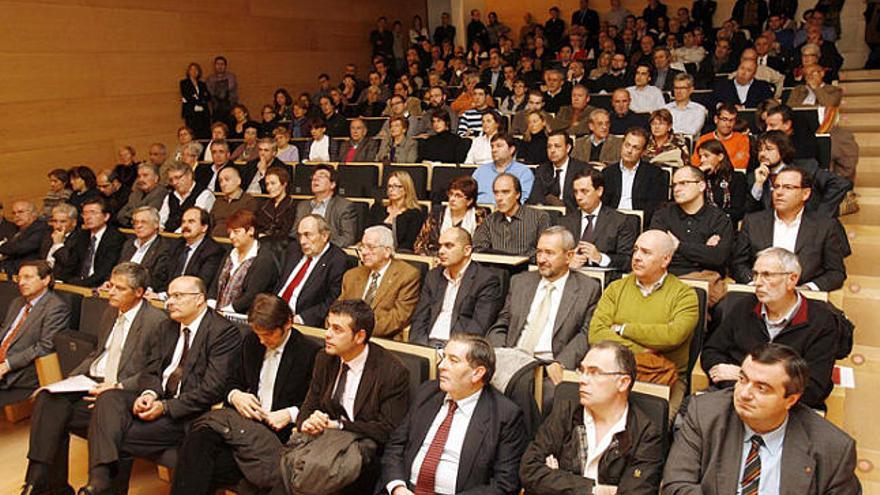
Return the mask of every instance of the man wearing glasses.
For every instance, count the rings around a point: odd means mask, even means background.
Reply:
[[[660,425],[653,424],[647,414],[628,398],[636,377],[636,362],[632,351],[622,344],[610,341],[602,341],[593,345],[579,366],[579,402],[571,400],[558,401],[549,417],[543,423],[522,458],[520,474],[526,492],[547,494],[588,493],[609,495],[619,493],[658,493],[664,457]]]
[[[804,298],[797,290],[801,267],[795,254],[782,247],[771,247],[760,251],[751,272],[756,294],[737,294],[735,303],[705,344],[701,356],[701,365],[713,384],[720,389],[732,386],[739,377],[741,363],[749,352],[769,342],[785,344],[802,356],[809,366],[809,379],[800,402],[814,409],[825,410],[824,401],[833,388],[832,375],[835,359],[838,330],[837,321],[824,302]]]
[[[154,354],[146,359],[145,370],[135,390],[117,389],[109,390],[98,396],[89,427],[89,483],[78,491],[79,495],[107,494],[116,477],[123,487],[127,484],[128,468],[119,460],[134,457],[158,458],[165,450],[178,447],[191,421],[224,399],[239,352],[241,337],[239,330],[231,323],[208,308],[205,284],[197,277],[183,276],[175,279],[169,284],[167,308],[171,319],[154,330]]]
[[[714,119],[716,127],[715,131],[704,134],[698,139],[694,146],[694,153],[691,159],[691,164],[698,167],[701,161],[697,151],[702,143],[711,139],[716,139],[721,141],[735,169],[746,169],[749,163],[750,155],[750,144],[748,136],[742,133],[734,131],[734,126],[737,120],[738,112],[737,107],[729,103],[723,103],[718,106]]]

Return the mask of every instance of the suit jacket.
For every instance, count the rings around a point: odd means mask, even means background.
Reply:
[[[353,159],[345,160],[349,150],[352,146],[350,141],[344,141],[339,147],[335,156],[330,156],[334,161],[345,162],[370,162],[375,161],[379,146],[379,142],[369,137],[365,137],[355,151]]]
[[[358,236],[357,213],[353,203],[345,198],[334,195],[329,201],[326,207],[324,217],[330,227],[331,233],[330,242],[337,246],[344,247],[352,246],[358,242]],[[296,206],[296,218],[294,225],[293,237],[296,237],[295,232],[300,220],[311,212],[310,200],[302,200]]]
[[[339,296],[342,290],[343,276],[353,263],[351,258],[337,246],[331,243],[327,251],[317,260],[312,261],[316,264],[307,278],[301,282],[302,288],[296,301],[296,306],[293,310],[295,315],[299,315],[305,325],[317,327],[323,327],[330,306]],[[291,274],[304,256],[298,243],[289,243],[280,277],[274,291],[280,295],[283,291]]]
[[[162,376],[165,369],[171,364],[176,346],[181,332],[181,324],[173,320],[168,320],[156,328],[155,345],[139,381],[139,392],[150,390],[165,400],[165,413],[174,419],[187,420],[209,410],[215,404],[224,400],[227,385],[230,379],[236,372],[241,343],[241,333],[231,322],[209,308],[206,312],[193,339],[184,366],[179,395],[173,398],[165,396]]]
[[[495,320],[503,304],[503,297],[500,280],[493,271],[480,265],[476,261],[471,261],[464,273],[453,305],[450,326],[450,336],[456,333],[470,333],[484,336]],[[441,311],[448,280],[443,274],[444,268],[438,267],[431,270],[425,278],[420,297],[414,313],[409,338],[409,342],[427,345],[431,331]]]
[[[382,139],[374,159],[374,161],[396,163],[416,163],[418,152],[418,143],[413,137],[405,137],[399,145],[393,145],[390,136]],[[395,149],[395,156],[393,160],[391,158],[391,151],[392,145]]]
[[[724,79],[715,83],[713,94],[716,104],[721,102],[732,103],[745,106],[747,108],[755,108],[763,101],[774,97],[774,92],[772,87],[769,83],[760,80],[754,79],[747,93],[747,97],[745,102],[740,102],[735,85],[735,79]]]
[[[0,246],[0,255],[3,255],[3,270],[11,274],[17,273],[19,264],[24,261],[38,259],[40,250],[44,237],[52,231],[47,223],[41,220],[36,220],[26,228],[17,232],[7,242]]]
[[[668,178],[662,169],[645,161],[641,161],[636,172],[632,188],[632,209],[644,211],[644,225],[649,225],[653,212],[663,203],[667,201],[668,195]],[[603,173],[606,182],[602,199],[603,205],[613,208],[617,208],[620,201],[622,189],[622,179],[621,166],[619,162],[604,168]]]
[[[132,212],[136,209],[143,206],[153,206],[158,212],[161,208],[165,198],[168,193],[168,189],[160,184],[151,191],[145,194],[140,189],[134,188],[129,195],[126,204],[117,212],[116,219],[119,225],[127,227],[131,226]]]
[[[53,337],[58,331],[69,329],[70,311],[69,306],[50,288],[33,307],[7,350],[7,360],[10,371],[0,379],[0,389],[15,387],[36,389],[39,385],[34,360],[39,357],[44,356],[54,351]],[[0,343],[11,330],[17,316],[26,303],[25,297],[17,297],[9,304],[3,324]]]
[[[539,165],[534,171],[535,179],[532,192],[531,197],[537,199],[540,203],[558,205],[560,201],[558,196],[547,197],[554,186],[554,164],[547,162]],[[577,203],[574,196],[573,185],[574,177],[580,172],[592,168],[592,166],[577,159],[570,157],[565,172],[564,185],[562,191],[562,202],[569,212],[577,209]]]
[[[343,409],[332,401],[333,392],[339,372],[341,359],[322,351],[317,354],[309,390],[299,414],[297,423],[298,427],[317,410],[327,413],[334,419],[341,422],[344,430],[363,435],[375,441],[381,446],[387,442],[391,434],[406,417],[410,400],[409,372],[396,356],[379,345],[368,344],[369,351],[354,401],[354,418],[346,418]]]
[[[676,434],[664,471],[664,494],[672,495],[706,493],[736,493],[739,482],[745,427],[733,408],[732,391],[728,389],[693,397],[688,406],[683,426]],[[788,422],[783,443],[780,470],[780,493],[806,495],[831,494],[861,494],[861,486],[854,473],[856,463],[855,440],[805,406],[797,404],[788,412]]]
[[[148,249],[140,264],[148,270],[149,276],[149,281],[148,286],[155,290],[166,287],[170,280],[172,257],[172,252],[174,241],[164,237],[158,236]],[[130,261],[137,250],[134,243],[136,239],[128,239],[122,247],[121,253],[118,262]]]
[[[582,110],[577,120],[572,125],[573,109],[571,105],[561,107],[552,120],[548,121],[553,130],[567,130],[570,135],[581,136],[591,133],[588,126],[590,114],[597,108],[589,105]]]
[[[186,266],[186,271],[182,272],[185,262],[184,251],[187,247],[184,239],[179,239],[171,251],[169,260],[171,267],[167,283],[181,275],[194,276],[199,278],[205,283],[206,287],[210,287],[219,274],[221,266],[226,254],[226,250],[209,236],[206,235],[190,258],[189,262]],[[159,287],[159,291],[165,291],[167,285]]]
[[[478,495],[489,494],[502,495],[519,493],[520,485],[518,471],[520,460],[528,442],[522,410],[490,385],[482,388],[481,394],[468,424],[458,464],[455,493],[461,495]],[[440,390],[438,381],[428,381],[419,387],[406,420],[395,430],[387,445],[382,460],[382,487],[397,479],[409,483],[414,461],[422,445],[432,441],[426,437],[435,418],[441,411],[447,393]]]
[[[620,152],[623,140],[620,136],[608,135],[604,143],[600,152],[599,161],[606,164],[620,161]],[[589,138],[589,134],[576,139],[572,152],[572,158],[585,162],[590,162],[591,149],[592,145]]]
[[[86,287],[97,287],[109,279],[112,269],[116,265],[126,238],[116,229],[108,225],[101,238],[95,250],[92,275],[85,277],[81,277],[81,270],[87,256],[92,233],[81,229],[75,231],[71,235],[74,239],[56,252],[54,271],[56,278],[65,282]]]
[[[142,374],[145,370],[145,363],[154,343],[154,332],[169,319],[165,312],[152,306],[149,301],[144,299],[129,328],[123,347],[117,375],[118,382],[127,390],[137,390],[138,385]],[[69,373],[69,376],[88,375],[92,364],[103,355],[120,310],[108,306],[103,315],[99,324],[97,345],[93,351]]]
[[[567,369],[576,369],[588,350],[587,338],[590,320],[601,295],[601,288],[598,281],[579,272],[571,271],[565,284],[554,324],[552,347],[554,359],[559,362]],[[542,276],[537,272],[526,272],[514,276],[510,282],[510,288],[505,305],[489,333],[488,340],[496,347],[516,347],[527,321],[530,309]]]
[[[814,105],[819,106],[825,106],[840,107],[843,94],[842,88],[830,85],[824,85],[814,90],[816,103],[815,101]],[[804,101],[809,95],[810,90],[804,83],[793,88],[787,100],[787,105],[794,107],[805,106]]]
[[[804,211],[796,239],[795,250],[802,268],[799,284],[813,282],[823,291],[835,290],[843,286],[846,275],[844,263],[844,250],[839,233],[840,227],[837,219],[821,217],[815,213]],[[775,217],[773,209],[746,215],[736,241],[732,266],[732,276],[739,283],[751,282],[751,270],[757,254],[761,250],[772,246]]]
[[[381,280],[374,299],[371,305],[375,315],[375,326],[373,335],[377,337],[390,338],[397,338],[400,333],[410,322],[419,296],[420,276],[419,270],[415,268],[405,261],[397,260],[392,260]],[[358,266],[347,271],[343,278],[340,300],[353,299],[362,299],[369,283],[370,270],[364,266]]]
[[[301,407],[309,388],[316,355],[320,349],[319,345],[301,334],[298,330],[292,327],[290,336],[282,353],[272,394],[272,409],[276,411],[294,406]],[[231,391],[236,390],[259,397],[260,377],[266,350],[255,333],[249,331],[243,339],[236,373],[231,376],[226,393],[227,398]],[[293,427],[293,423],[277,433],[285,442]]]
[[[610,258],[609,267],[624,272],[629,272],[631,265],[632,250],[640,229],[637,220],[634,216],[624,214],[606,206],[599,209],[598,217],[594,220],[593,235],[593,243],[599,251]],[[583,213],[580,209],[575,209],[559,219],[559,224],[567,228],[574,236],[576,240],[580,240],[583,233],[581,225],[581,220]]]
[[[244,191],[248,190],[249,186],[258,172],[259,157],[240,167],[240,174],[242,179],[241,186]],[[291,178],[293,177],[293,172],[291,167],[275,157],[266,169],[277,167],[285,170],[289,173]],[[260,185],[261,193],[266,194],[265,177],[259,181]]]

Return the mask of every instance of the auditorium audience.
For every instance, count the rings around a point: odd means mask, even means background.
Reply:
[[[226,251],[208,234],[211,230],[211,217],[207,211],[198,207],[189,207],[182,215],[181,237],[171,249],[169,277],[169,281],[181,276],[192,276],[198,278],[205,284],[206,288],[211,286],[218,275]],[[165,292],[165,286],[157,286],[159,292]]]
[[[47,232],[41,243],[39,254],[39,259],[47,261],[52,268],[55,264],[55,259],[54,254],[60,249],[65,247],[69,250],[76,240],[76,236],[70,236],[78,226],[79,214],[75,207],[66,203],[62,203],[54,207],[48,222],[51,227],[51,231]]]
[[[534,111],[540,111],[546,121],[552,120],[553,116],[544,108],[545,102],[545,95],[539,90],[533,89],[528,92],[527,101],[525,108],[515,113],[512,119],[510,133],[514,135],[521,135],[525,133],[527,129],[527,117],[529,112]]]
[[[527,113],[527,128],[522,138],[516,140],[516,157],[517,161],[523,164],[530,165],[539,164],[547,161],[547,135],[549,131],[548,121],[545,119],[540,111],[531,111]]]
[[[121,208],[126,204],[130,191],[125,188],[113,170],[109,169],[105,169],[98,172],[96,176],[96,187],[100,193],[100,197],[104,200],[111,216],[110,223],[117,226],[116,217]]]
[[[311,191],[314,196],[309,200],[300,201],[296,206],[295,225],[309,213],[320,215],[326,220],[330,228],[330,241],[342,249],[356,244],[358,233],[358,222],[355,207],[348,199],[338,196],[337,191],[338,171],[328,164],[319,164],[314,168],[311,178]]]
[[[125,238],[117,229],[109,225],[110,213],[105,202],[98,197],[87,201],[82,207],[82,227],[71,235],[75,237],[62,248],[54,252],[54,277],[66,283],[88,287],[96,287],[108,280],[112,269],[117,263]]]
[[[489,105],[487,100],[490,96],[491,91],[487,84],[479,83],[473,88],[470,107],[459,115],[457,132],[460,137],[475,137],[483,134],[482,123],[482,115],[489,110]]]
[[[291,177],[285,168],[272,167],[267,170],[264,181],[268,197],[258,204],[254,211],[256,216],[255,223],[258,238],[268,241],[285,243],[294,225],[294,216],[295,200],[287,194],[288,184]]]
[[[492,162],[491,142],[496,135],[504,132],[505,122],[497,112],[491,110],[482,113],[482,133],[478,136],[470,140],[471,144],[463,163],[479,165]]]
[[[367,136],[367,129],[365,121],[359,118],[351,120],[349,128],[350,139],[344,142],[340,145],[334,160],[344,163],[357,162],[369,162],[375,159],[378,149],[378,142]]]
[[[637,217],[625,215],[613,208],[603,206],[601,202],[604,191],[605,178],[601,171],[591,168],[575,173],[572,178],[572,186],[577,208],[570,208],[565,216],[559,219],[559,223],[570,231],[577,242],[577,248],[570,264],[571,268],[594,267],[607,268],[622,272],[629,271],[633,246],[640,229]]]
[[[155,290],[167,286],[172,261],[171,254],[175,241],[159,236],[159,214],[155,207],[143,206],[132,211],[132,225],[135,237],[127,239],[121,250],[119,261],[136,263],[147,269],[148,279],[145,288]]]
[[[439,238],[443,232],[453,227],[460,227],[472,235],[487,216],[486,208],[476,206],[477,190],[477,184],[471,176],[461,176],[451,180],[446,190],[447,205],[435,205],[423,224],[414,244],[414,250],[416,254],[431,256],[436,255],[439,249]]]
[[[667,188],[668,180],[664,171],[660,168],[642,160],[642,156],[648,140],[647,134],[641,127],[629,128],[624,137],[620,153],[620,161],[603,169],[603,174],[605,178],[605,189],[603,197],[603,204],[613,208],[632,210],[639,210],[644,212],[644,224],[649,225],[652,214],[667,198]]]
[[[522,204],[523,189],[517,176],[507,173],[502,173],[493,180],[492,187],[495,210],[474,231],[473,242],[475,251],[520,256],[534,257],[537,242],[540,235],[550,224],[549,217],[546,212]]]
[[[659,166],[669,166],[675,168],[681,167],[688,162],[689,146],[683,136],[674,132],[672,115],[665,107],[651,113],[649,120],[650,136],[643,155],[650,163]]]
[[[620,152],[623,139],[610,133],[610,113],[604,109],[596,109],[591,112],[588,125],[590,132],[587,136],[578,137],[575,141],[572,157],[583,162],[599,162],[605,164],[616,162],[620,160]]]
[[[510,135],[497,134],[491,141],[493,163],[487,163],[479,166],[472,175],[478,186],[478,194],[477,199],[479,204],[496,204],[493,192],[493,185],[496,178],[503,174],[511,175],[517,178],[520,193],[519,202],[524,204],[529,199],[534,183],[534,175],[530,168],[514,159],[516,152],[516,140]]]
[[[47,218],[51,216],[52,209],[59,204],[67,202],[72,193],[70,187],[68,171],[62,169],[53,169],[47,175],[49,187],[47,192],[42,201],[42,217]]]
[[[715,83],[712,94],[716,103],[730,103],[742,108],[755,108],[760,102],[774,97],[774,91],[770,83],[757,79],[755,75],[758,67],[756,62],[750,59],[746,59],[741,61],[732,79],[723,79]]]
[[[181,99],[181,115],[187,127],[193,130],[194,138],[199,139],[207,139],[211,134],[210,128],[211,120],[210,103],[211,95],[205,82],[201,81],[202,73],[201,65],[194,62],[189,64],[184,78],[179,83]]]
[[[648,128],[649,114],[638,114],[631,110],[630,106],[631,100],[630,94],[625,88],[618,88],[613,91],[611,99],[612,110],[610,114],[610,133],[617,135],[625,134],[627,130],[633,127]]]
[[[652,113],[665,105],[665,101],[661,91],[657,86],[650,85],[651,79],[651,66],[647,64],[640,64],[635,67],[634,74],[634,85],[627,87],[626,89],[630,95],[631,101],[630,107],[633,112],[640,113]]]
[[[223,56],[217,56],[214,60],[214,73],[208,76],[205,83],[211,98],[211,107],[214,120],[228,120],[229,114],[238,103],[238,92],[239,88],[236,75],[228,70],[228,60]]]
[[[449,163],[460,163],[464,161],[471,145],[470,140],[461,137],[450,131],[450,117],[448,112],[435,110],[434,112],[428,112],[434,134],[422,140],[419,144],[418,161]]]
[[[235,167],[227,167],[220,170],[218,183],[221,190],[221,194],[215,194],[216,199],[211,210],[213,228],[211,235],[217,237],[227,237],[227,220],[240,211],[246,210],[252,213],[258,210],[259,202],[249,194],[243,191],[241,187],[241,178],[239,170]]]
[[[533,195],[540,203],[548,205],[563,206],[570,210],[576,209],[577,204],[575,198],[573,186],[573,179],[576,175],[591,166],[579,160],[570,157],[572,149],[572,141],[568,133],[564,131],[554,131],[547,139],[545,152],[549,160],[540,164],[534,172],[535,182]]]
[[[0,407],[25,400],[39,387],[37,372],[34,360],[53,352],[53,338],[58,332],[69,329],[70,309],[68,305],[53,289],[54,282],[51,267],[43,260],[29,260],[21,263],[17,270],[17,284],[19,296],[13,298],[6,309],[2,327],[2,339],[0,339]]]
[[[119,163],[115,166],[112,170],[119,179],[123,187],[129,190],[133,187],[136,175],[138,163],[135,158],[136,152],[134,148],[128,144],[120,148],[117,153]]]
[[[597,108],[589,105],[590,99],[588,88],[581,83],[573,85],[571,92],[571,98],[570,105],[566,105],[560,108],[553,119],[547,122],[552,122],[551,126],[553,130],[565,130],[569,134],[577,136],[582,136],[589,133],[588,125],[591,113]]]
[[[49,235],[52,229],[46,222],[40,219],[36,207],[32,202],[20,200],[12,203],[12,222],[17,228],[17,232],[5,242],[0,245],[0,252],[2,263],[0,267],[7,275],[17,273],[19,264],[25,261],[41,259],[41,248],[44,238]]]
[[[160,209],[160,224],[163,230],[169,232],[180,232],[181,222],[183,214],[189,208],[196,207],[210,212],[216,199],[213,193],[195,182],[192,168],[184,163],[175,163],[169,170],[169,183],[172,190],[165,198]]]
[[[153,162],[143,162],[137,166],[137,178],[135,182],[134,187],[128,197],[127,201],[118,212],[116,215],[116,220],[120,226],[127,227],[132,225],[132,215],[135,210],[145,206],[153,207],[158,211],[161,207],[169,190],[160,183],[160,173],[159,168]]]
[[[277,144],[272,138],[261,138],[257,145],[257,157],[251,160],[240,169],[241,181],[241,186],[247,193],[254,194],[266,194],[266,188],[265,179],[268,169],[276,167],[289,170],[289,166],[282,162],[276,157],[277,149]]]
[[[387,137],[383,137],[380,143],[377,153],[375,157],[375,161],[387,163],[415,163],[417,158],[418,144],[414,139],[408,136],[409,122],[405,117],[392,117],[389,122],[389,133]]]
[[[679,74],[674,77],[673,88],[673,101],[663,107],[672,114],[673,132],[693,137],[699,136],[704,125],[707,115],[707,109],[699,103],[693,102],[690,98],[694,89],[694,77],[689,74]]]
[[[69,176],[72,192],[67,202],[71,204],[81,211],[84,203],[89,200],[99,197],[100,194],[96,187],[97,181],[94,173],[88,166],[77,166],[70,169]]]
[[[704,134],[693,144],[697,151],[702,143],[709,140],[718,140],[723,144],[734,168],[740,170],[744,170],[748,167],[750,159],[750,142],[748,136],[734,130],[738,115],[738,109],[733,104],[725,103],[718,106],[714,118],[714,122],[716,127],[714,131]],[[700,159],[698,153],[694,153],[691,158],[691,164],[699,167]]]
[[[215,193],[221,192],[220,184],[218,180],[220,173],[224,168],[233,167],[240,170],[230,159],[229,146],[228,142],[222,139],[217,139],[210,144],[212,163],[203,162],[198,164],[194,170],[194,175],[195,181],[206,189]]]
[[[523,455],[519,473],[524,487],[528,493],[543,494],[587,493],[656,493],[659,488],[664,458],[664,440],[661,426],[653,423],[649,414],[630,396],[636,379],[637,365],[633,351],[621,344],[610,340],[594,343],[578,366],[580,394],[578,400],[559,399]]]
[[[824,83],[824,76],[826,69],[819,65],[813,64],[804,66],[802,70],[803,76],[803,83],[793,88],[786,103],[790,107],[818,106],[823,107],[839,107],[842,101],[843,91],[841,87]]]
[[[386,189],[388,201],[386,206],[382,200],[377,200],[369,210],[366,221],[367,226],[384,225],[394,233],[395,239],[394,245],[396,250],[413,252],[415,242],[426,215],[418,200],[412,179],[406,171],[398,170],[390,173],[387,180]]]
[[[243,132],[241,138],[243,142],[237,146],[230,156],[230,160],[235,161],[251,161],[258,158],[258,143],[260,128],[259,124],[253,121],[249,121],[243,124]]]
[[[707,184],[706,193],[706,200],[721,209],[730,219],[732,224],[736,227],[745,215],[748,195],[748,188],[745,174],[736,172],[724,146],[722,142],[715,139],[709,139],[701,143],[697,149],[700,160],[699,168],[705,175]]]

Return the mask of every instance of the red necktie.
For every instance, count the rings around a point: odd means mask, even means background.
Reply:
[[[350,146],[346,154],[344,161],[346,163],[352,162],[354,159],[357,150],[357,146]]]
[[[415,491],[415,495],[433,495],[435,487],[435,479],[436,473],[451,427],[452,422],[457,405],[454,401],[450,401],[447,414],[437,431],[422,462],[417,479]]]
[[[312,257],[306,257],[306,259],[299,271],[295,275],[293,279],[290,284],[286,287],[281,297],[288,303],[290,303],[290,300],[294,291],[302,281],[312,261]]]
[[[3,340],[0,346],[0,362],[6,361],[7,353],[8,350],[16,336],[21,329],[28,316],[32,306],[29,302],[24,306],[24,312],[16,325]]]

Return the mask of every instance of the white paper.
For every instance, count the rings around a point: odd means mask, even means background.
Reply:
[[[99,384],[85,375],[76,375],[41,388],[51,393],[63,393],[86,392],[95,388]]]
[[[839,381],[838,385],[844,388],[856,388],[854,373],[854,369],[852,367],[840,366],[835,366],[839,373]]]

